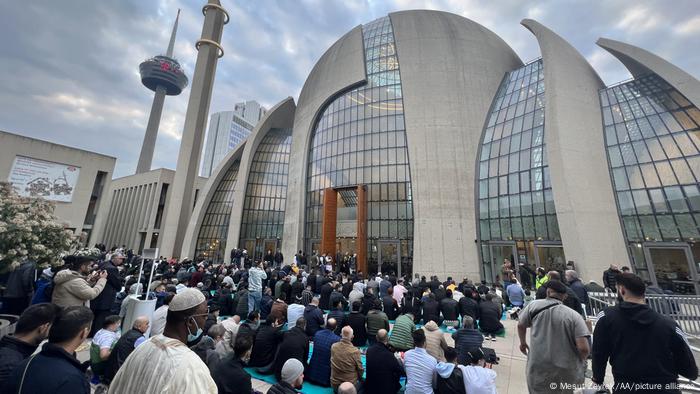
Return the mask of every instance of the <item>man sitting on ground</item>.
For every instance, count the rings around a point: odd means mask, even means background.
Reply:
[[[464,381],[464,385],[467,393],[497,394],[495,381],[497,376],[496,372],[489,368],[485,368],[484,354],[481,348],[475,348],[467,353],[467,365],[460,365]]]
[[[281,375],[284,364],[288,359],[293,358],[297,359],[302,362],[304,369],[307,367],[307,363],[309,351],[309,339],[305,332],[306,322],[303,317],[298,319],[295,327],[285,333],[282,341],[280,345],[275,359],[274,368],[275,376],[279,382],[281,379]]]
[[[468,358],[467,353],[476,348],[480,348],[483,344],[484,338],[480,332],[474,328],[474,320],[469,316],[464,316],[462,323],[462,328],[451,335],[455,342],[455,348],[457,352],[459,364],[466,365]]]
[[[234,352],[214,365],[211,371],[212,376],[216,384],[219,394],[250,393],[252,392],[251,376],[243,369],[250,357],[253,344],[252,337],[243,335],[245,336],[238,336],[234,345]]]
[[[365,394],[375,394],[396,393],[401,389],[400,378],[403,373],[403,367],[388,346],[389,338],[387,330],[381,329],[377,333],[375,343],[367,349],[366,358],[366,381],[363,386]]]
[[[409,313],[409,314],[400,315],[396,320],[392,330],[389,344],[395,349],[401,351],[406,351],[413,348],[414,346],[412,334],[415,329],[414,319],[413,315]]]
[[[351,327],[347,326],[342,329],[342,336],[341,341],[332,345],[331,350],[331,384],[335,391],[344,382],[349,382],[356,386],[361,381],[364,371],[361,360],[360,350],[352,344],[353,332]]]
[[[458,367],[457,360],[457,353],[454,348],[449,347],[445,349],[444,354],[446,362],[439,362],[436,367],[435,392],[437,394],[466,394],[465,389],[465,384],[462,371]]]
[[[298,393],[297,389],[301,389],[304,378],[304,365],[298,359],[290,358],[284,364],[281,370],[280,378],[276,384],[269,388],[268,394],[291,394]]]
[[[306,380],[315,384],[326,387],[330,386],[331,366],[331,347],[342,339],[334,333],[336,326],[336,320],[329,318],[325,329],[319,330],[314,336],[313,340],[314,346],[312,355],[307,372]]]
[[[426,344],[426,338],[423,330],[419,329],[414,331],[412,335],[415,348],[406,352],[404,358],[404,362],[407,379],[405,394],[433,394],[432,386],[433,376],[437,363],[436,359],[427,353],[425,348]]]
[[[119,339],[119,335],[118,330],[121,324],[121,318],[117,315],[110,315],[105,318],[103,322],[103,327],[95,335],[92,341],[91,348],[91,368],[94,375],[103,380],[108,363],[107,362],[114,346]]]
[[[149,321],[147,316],[140,316],[133,322],[133,328],[122,335],[115,345],[107,361],[105,377],[108,382],[112,380],[116,375],[119,369],[136,347],[143,343],[146,339],[144,335],[147,331],[149,326]]]

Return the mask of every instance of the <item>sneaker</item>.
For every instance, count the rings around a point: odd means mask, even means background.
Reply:
[[[493,336],[491,337],[491,341],[496,342],[496,338],[497,337]]]

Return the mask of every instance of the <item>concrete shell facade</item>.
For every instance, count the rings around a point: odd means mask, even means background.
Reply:
[[[630,265],[631,258],[622,228],[606,152],[604,124],[599,93],[606,86],[583,56],[562,38],[534,20],[522,20],[522,24],[537,38],[543,58],[525,65],[501,38],[473,21],[449,13],[433,11],[404,11],[389,14],[390,27],[385,21],[358,26],[339,39],[321,56],[306,80],[296,107],[290,97],[273,108],[244,144],[225,159],[204,188],[189,225],[182,256],[192,256],[202,217],[217,185],[235,162],[240,166],[226,240],[226,254],[239,245],[241,221],[250,167],[259,143],[271,129],[293,128],[281,250],[288,258],[301,249],[311,253],[308,226],[310,178],[314,178],[310,163],[314,163],[315,137],[327,117],[343,110],[343,102],[357,90],[373,84],[374,50],[364,29],[387,29],[381,34],[391,33],[390,44],[399,80],[393,98],[400,104],[410,178],[409,184],[412,206],[412,270],[413,274],[476,278],[486,276],[479,260],[492,260],[481,253],[484,243],[480,238],[479,171],[484,134],[492,127],[489,117],[503,108],[516,107],[535,97],[539,106],[529,110],[544,119],[531,125],[545,140],[519,150],[544,149],[542,169],[552,202],[546,220],[556,236],[547,241],[559,247],[585,280],[596,279],[611,264]],[[598,43],[619,58],[636,77],[654,72],[696,104],[700,93],[696,79],[645,50],[602,38]],[[498,88],[526,90],[528,85],[538,92],[510,101],[509,106],[493,107],[507,95]],[[364,133],[349,123],[350,137]],[[519,87],[512,87],[516,81],[527,77],[529,82]],[[520,240],[537,245],[537,239]],[[515,245],[515,239],[500,239]],[[521,253],[513,246],[513,256]]]
[[[183,256],[194,256],[196,248],[197,238],[207,206],[210,204],[217,186],[228,170],[234,163],[239,162],[237,185],[234,191],[233,200],[227,237],[221,241],[226,241],[225,256],[229,256],[232,249],[237,248],[246,193],[246,187],[253,157],[260,143],[271,129],[291,128],[296,108],[294,101],[290,96],[279,103],[267,112],[265,116],[259,123],[248,138],[240,144],[238,148],[229,153],[222,161],[209,179],[196,205],[186,232],[183,247]]]

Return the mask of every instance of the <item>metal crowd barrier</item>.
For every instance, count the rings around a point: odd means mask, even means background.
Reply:
[[[689,337],[700,340],[700,296],[694,295],[677,295],[655,294],[646,294],[647,303],[651,309],[674,320]],[[597,315],[604,309],[617,303],[617,294],[609,292],[589,292],[589,299],[588,312],[595,321]]]

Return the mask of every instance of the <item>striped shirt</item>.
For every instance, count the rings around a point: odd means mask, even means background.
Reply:
[[[407,379],[405,394],[433,394],[432,382],[437,360],[432,356],[428,354],[425,348],[415,348],[405,353],[404,362]]]

